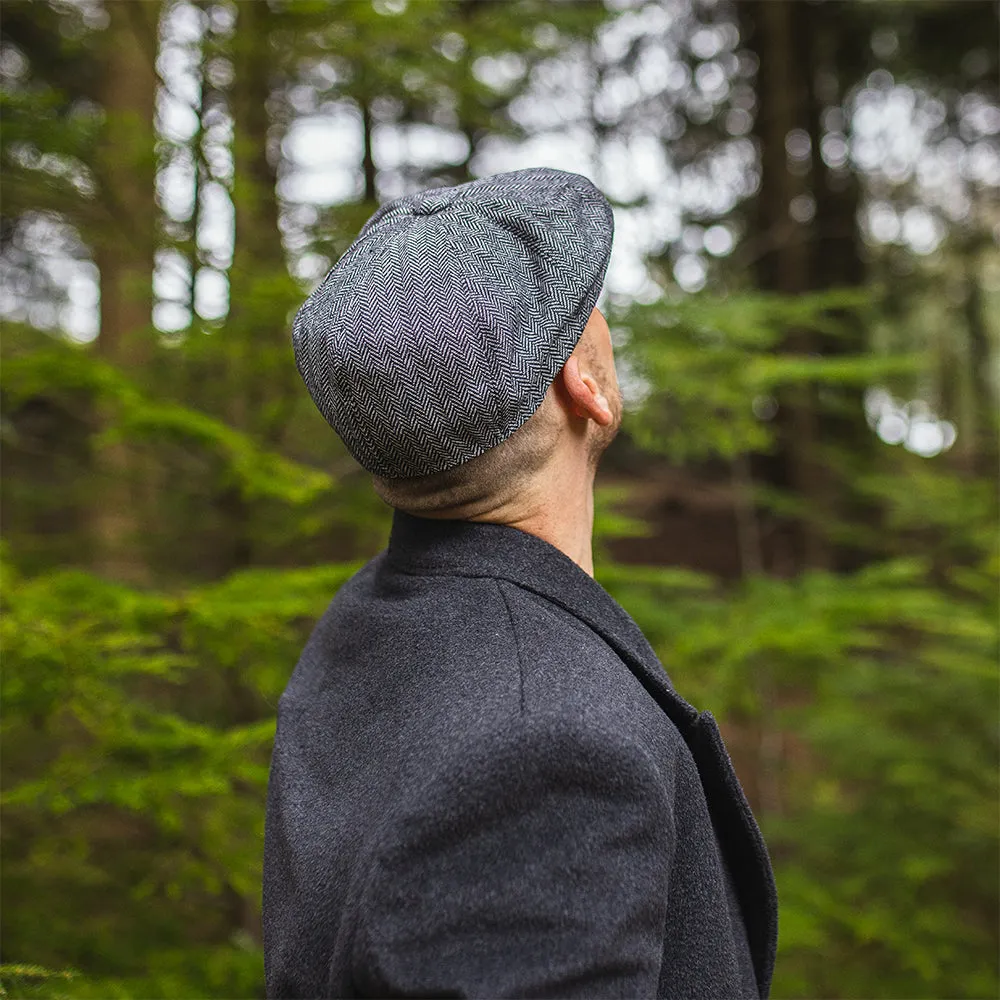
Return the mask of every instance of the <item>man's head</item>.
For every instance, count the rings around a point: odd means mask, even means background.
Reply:
[[[296,364],[317,407],[390,503],[405,510],[448,510],[493,504],[498,496],[522,496],[523,486],[544,469],[547,476],[577,474],[566,462],[590,456],[581,467],[592,472],[615,418],[617,394],[609,332],[595,306],[610,258],[614,226],[612,207],[592,182],[580,175],[539,166],[403,196],[381,206],[296,315],[291,335]]]
[[[569,488],[582,480],[592,481],[601,456],[619,431],[622,414],[622,400],[616,374],[610,333],[604,316],[595,307],[573,352],[555,377],[538,409],[514,434],[486,452],[451,469],[429,475],[399,479],[372,476],[375,492],[389,505],[420,516],[464,519],[501,512],[508,517],[530,507],[539,496],[550,494],[554,488]]]

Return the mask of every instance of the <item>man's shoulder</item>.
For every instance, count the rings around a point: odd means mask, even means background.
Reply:
[[[596,630],[553,600],[503,579],[499,585],[510,614],[517,645],[525,709],[553,718],[563,715],[590,721],[597,727],[629,733],[641,742],[654,745],[658,755],[672,754],[683,746],[684,741],[676,727],[626,662]]]

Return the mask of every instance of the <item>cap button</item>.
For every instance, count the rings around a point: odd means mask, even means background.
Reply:
[[[446,194],[436,194],[432,192],[427,195],[418,203],[412,208],[415,215],[432,215],[450,206],[452,202],[451,196]]]

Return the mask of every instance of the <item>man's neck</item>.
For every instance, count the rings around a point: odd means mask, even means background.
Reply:
[[[419,512],[419,516],[501,524],[511,526],[545,540],[561,551],[593,578],[594,574],[592,541],[594,520],[594,484],[596,469],[579,456],[573,456],[548,469],[544,475],[523,493],[497,503],[482,501],[458,507],[430,512]]]
[[[547,541],[576,563],[590,576],[594,575],[592,540],[594,517],[593,482],[592,475],[585,483],[578,483],[576,489],[560,489],[560,480],[552,479],[552,486],[516,513],[500,509],[468,518],[470,520],[506,524]]]

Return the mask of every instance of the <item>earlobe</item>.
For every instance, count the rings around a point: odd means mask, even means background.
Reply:
[[[583,375],[582,380],[591,391],[593,401],[601,412],[599,417],[592,410],[588,415],[592,417],[597,422],[602,425],[610,423],[613,418],[611,412],[606,396],[601,392],[600,387],[592,377],[588,375]]]

